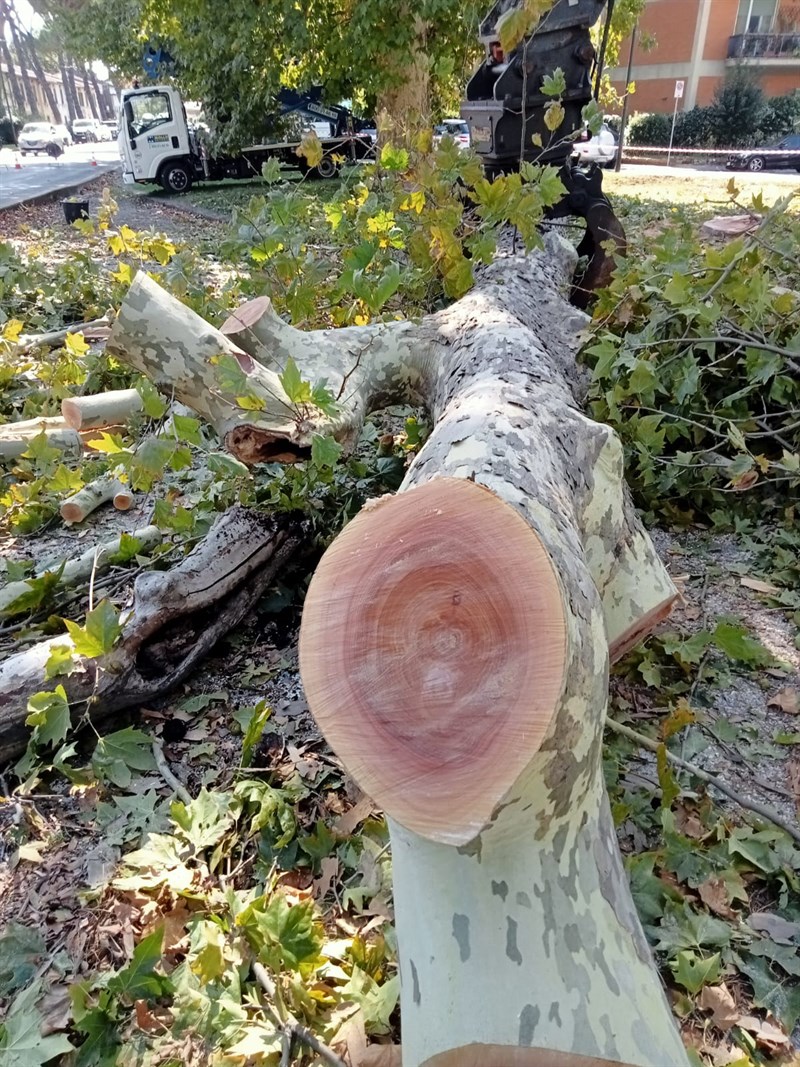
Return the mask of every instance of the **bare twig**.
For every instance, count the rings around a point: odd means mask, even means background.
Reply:
[[[289,1038],[289,1048],[292,1039],[296,1039],[311,1048],[320,1058],[333,1067],[347,1067],[342,1059],[305,1027],[296,1020],[287,1009],[287,1022],[283,1021],[271,1003],[267,1002],[263,1006],[266,1013],[284,1036]],[[275,985],[264,967],[259,963],[254,963],[252,969],[257,980],[267,994],[269,1001],[274,1002],[276,998],[276,990]],[[284,1053],[287,1046],[284,1043]]]
[[[158,769],[162,777],[165,781],[174,791],[179,798],[187,805],[193,802],[191,795],[185,787],[176,777],[168,765],[163,749],[163,745],[160,739],[154,738],[152,744],[153,755]]]
[[[668,761],[717,789],[742,808],[753,812],[777,826],[800,844],[800,829],[786,820],[770,806],[749,800],[715,776],[665,749]],[[656,753],[660,750],[660,743],[608,717],[606,723],[608,728],[634,742],[640,746]]]

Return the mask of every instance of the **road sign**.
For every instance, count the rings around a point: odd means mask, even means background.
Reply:
[[[684,88],[685,84],[684,80],[676,80],[675,86],[675,90],[674,95],[675,99],[681,99],[684,94]]]

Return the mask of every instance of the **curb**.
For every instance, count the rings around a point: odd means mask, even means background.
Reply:
[[[98,173],[78,182],[74,182],[50,191],[21,199],[13,203],[0,208],[0,212],[13,210],[23,206],[39,204],[65,195],[69,195],[97,182],[103,177],[114,172],[119,167],[115,165],[98,171]]]

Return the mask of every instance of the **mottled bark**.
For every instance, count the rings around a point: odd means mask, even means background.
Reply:
[[[622,452],[614,431],[584,417],[577,402],[581,385],[574,367],[579,320],[563,299],[574,265],[574,252],[551,238],[543,255],[497,263],[485,272],[474,292],[422,326],[439,350],[429,396],[435,427],[395,498],[355,518],[322,560],[309,589],[301,634],[301,668],[310,707],[347,768],[390,816],[395,904],[401,969],[404,1067],[415,1067],[449,1051],[453,1063],[479,1062],[464,1046],[490,1046],[492,1067],[538,1062],[534,1048],[648,1067],[685,1067],[687,1060],[629,893],[604,787],[601,761],[610,647],[620,648],[667,610],[675,590],[630,505],[622,479]],[[488,549],[479,540],[480,485],[491,491],[507,517],[492,520],[496,559],[482,566]],[[519,561],[517,522],[528,530],[530,560],[543,554],[553,571],[535,581]],[[464,479],[476,482],[472,508],[455,508]],[[563,657],[554,659],[551,646],[563,637]],[[477,689],[475,671],[489,675]]]
[[[428,26],[422,18],[414,17],[414,39],[408,51],[398,55],[391,55],[386,62],[389,85],[378,95],[377,112],[380,139],[392,140],[396,143],[405,140],[410,141],[417,132],[430,126],[431,103],[430,94],[431,81],[427,42]],[[406,4],[401,4],[397,16],[399,24],[408,24],[412,16]]]
[[[178,685],[245,616],[301,550],[309,531],[293,516],[271,517],[236,506],[218,520],[205,539],[170,572],[146,572],[135,581],[133,609],[116,647],[100,659],[78,658],[77,671],[62,679],[76,723],[84,714],[97,723],[119,711],[154,699]],[[45,679],[45,665],[54,646],[72,646],[66,633],[35,645],[0,663],[0,765],[24,749],[31,731],[25,726],[28,699],[35,693],[53,687],[54,681]]]
[[[602,779],[601,756],[609,661],[668,612],[676,592],[635,512],[624,484],[621,443],[610,428],[587,419],[581,408],[585,381],[574,360],[586,318],[565,301],[577,258],[573,248],[550,234],[541,253],[501,258],[480,274],[475,289],[457,304],[420,322],[304,334],[279,319],[265,300],[245,307],[218,333],[164,296],[152,282],[137,279],[112,332],[111,349],[224,430],[228,448],[254,427],[273,452],[299,453],[317,431],[351,442],[368,412],[389,402],[423,401],[435,426],[395,498],[364,509],[329,550],[310,587],[301,634],[301,667],[310,705],[344,764],[390,816],[402,989],[404,1067],[418,1067],[442,1053],[454,1063],[477,1063],[474,1047],[488,1048],[492,1067],[539,1063],[541,1051],[647,1067],[685,1067],[687,1061],[629,894]],[[330,420],[311,406],[287,418],[285,392],[275,401],[275,380],[290,355],[310,382],[325,377],[341,408]],[[233,356],[264,410],[235,413],[210,366],[221,351]]]

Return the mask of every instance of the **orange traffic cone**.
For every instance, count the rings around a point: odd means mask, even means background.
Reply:
[[[97,166],[97,162],[95,154],[95,150],[93,148],[92,153],[91,165],[93,166]]]

